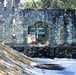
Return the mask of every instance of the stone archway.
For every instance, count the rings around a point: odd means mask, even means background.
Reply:
[[[35,21],[31,23],[28,25],[28,40],[27,38],[28,45],[32,45],[35,46],[33,45],[40,46],[44,46],[42,45],[47,46],[49,45],[49,41],[50,29],[50,25],[47,23],[40,21]],[[38,30],[38,33],[35,32]],[[31,30],[32,27],[32,32]]]

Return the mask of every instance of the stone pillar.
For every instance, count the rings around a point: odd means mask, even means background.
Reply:
[[[76,9],[74,13],[73,11],[73,43],[76,43]]]
[[[64,30],[63,28],[64,32],[63,41],[63,43],[66,43],[68,38],[67,26],[66,15],[65,13],[64,16]]]
[[[59,28],[60,24],[58,23],[59,21],[59,19],[56,14],[57,14],[57,10],[53,10],[53,8],[50,13],[52,14],[48,15],[49,16],[50,26],[50,46],[53,46],[51,47],[58,45],[59,43]]]

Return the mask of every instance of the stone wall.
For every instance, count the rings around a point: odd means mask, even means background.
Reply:
[[[20,46],[26,46],[27,44],[28,27],[29,24],[36,21],[39,21],[47,23],[50,25],[50,32],[49,36],[50,34],[49,40],[50,46],[55,46],[60,44],[60,29],[61,25],[63,27],[63,31],[62,38],[63,39],[62,43],[66,43],[64,42],[70,43],[74,42],[74,41],[76,38],[75,39],[75,34],[74,29],[75,31],[74,22],[74,18],[75,20],[74,16],[75,12],[73,9],[52,9],[54,8],[47,9],[49,8],[45,9],[41,9],[37,10],[31,9],[27,9],[23,10],[19,8],[19,0],[15,0],[13,9],[12,6],[12,0],[7,0],[7,6],[5,9],[3,5],[3,0],[0,0],[0,41],[6,41],[4,42],[11,45]]]
[[[29,47],[25,48],[24,53],[26,55],[29,57],[40,58],[76,58],[76,47],[71,46],[67,47],[69,46],[65,47],[53,47],[55,48],[51,47]]]

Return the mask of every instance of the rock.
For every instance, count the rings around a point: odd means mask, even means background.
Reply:
[[[54,70],[61,70],[66,69],[60,66],[61,65],[53,64],[40,64],[42,65],[37,65],[36,67],[44,69],[46,69],[51,70],[49,69]]]

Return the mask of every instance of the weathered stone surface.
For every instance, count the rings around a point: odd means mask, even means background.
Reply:
[[[50,25],[50,34],[48,35],[50,35],[49,39],[50,39],[49,43],[50,41],[50,46],[55,46],[59,44],[60,44],[60,27],[62,24],[63,28],[63,32],[62,36],[63,40],[63,43],[66,42],[70,43],[75,42],[75,35],[74,20],[75,20],[74,16],[75,12],[74,9],[66,9],[66,12],[65,9],[55,9],[51,8],[43,9],[36,10],[32,9],[28,9],[22,10],[19,8],[19,1],[21,0],[15,0],[15,5],[13,9],[12,6],[12,2],[11,0],[7,0],[7,6],[5,10],[4,9],[3,2],[4,1],[0,0],[0,20],[1,18],[0,25],[0,34],[3,34],[1,35],[0,36],[0,41],[4,41],[9,44],[13,46],[14,45],[23,46],[27,46],[27,42],[28,28],[29,23],[36,21],[39,21],[47,23]],[[13,19],[15,19],[15,27],[13,24]],[[1,22],[2,20],[3,22],[3,23]],[[14,35],[16,36],[13,36]]]
[[[30,57],[34,57],[43,58],[76,58],[76,44],[72,45],[74,44],[61,44],[63,45],[59,45],[56,47],[45,47],[47,46],[43,47],[29,47],[25,48],[24,53],[26,55]]]

